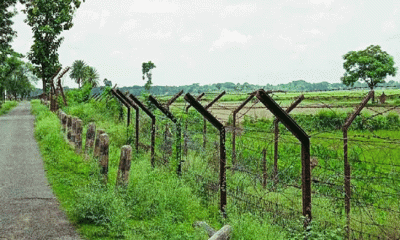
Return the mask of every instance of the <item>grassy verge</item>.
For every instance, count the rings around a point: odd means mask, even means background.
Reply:
[[[106,187],[100,183],[99,171],[96,160],[75,154],[73,148],[65,141],[58,118],[45,107],[37,101],[32,101],[32,111],[36,116],[36,123],[35,136],[38,141],[44,161],[48,179],[63,209],[76,226],[84,238],[92,239],[209,239],[203,229],[196,229],[191,225],[196,221],[205,221],[217,230],[225,224],[230,224],[234,229],[232,239],[287,239],[288,231],[272,224],[270,219],[251,214],[242,214],[234,209],[228,209],[228,219],[223,219],[219,214],[217,205],[210,206],[203,204],[190,183],[179,178],[170,168],[162,167],[152,169],[146,154],[133,156],[131,167],[130,182],[127,189],[115,191],[115,178],[119,161],[120,147],[115,144],[110,145],[109,181]],[[111,119],[109,123],[116,131],[113,135],[116,142],[124,142],[117,137],[126,137],[125,130],[113,125]],[[89,120],[95,120],[89,116]]]
[[[16,101],[7,101],[1,104],[0,102],[0,116],[7,113],[16,106],[18,105],[18,102]]]

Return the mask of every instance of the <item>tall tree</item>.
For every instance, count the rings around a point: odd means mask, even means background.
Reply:
[[[16,36],[16,32],[12,28],[13,23],[12,18],[16,13],[16,10],[12,8],[15,4],[17,0],[4,0],[0,1],[0,63],[2,64],[7,56],[7,55],[11,53],[11,48],[10,44],[15,36]]]
[[[75,10],[80,7],[81,1],[79,0],[26,0],[26,9],[23,11],[28,15],[25,21],[32,29],[34,42],[28,55],[29,60],[35,65],[35,74],[42,79],[44,93],[47,89],[47,82],[61,65],[59,62],[58,50],[64,38],[59,35],[65,30],[69,30],[73,25],[72,21]]]
[[[152,75],[151,70],[154,68],[156,68],[155,64],[150,61],[148,62],[143,62],[142,65],[143,80],[145,80],[145,74],[147,78],[148,79],[144,87],[147,92],[149,92],[152,84]]]
[[[74,79],[75,81],[79,86],[80,89],[82,81],[85,77],[86,69],[87,66],[86,63],[82,60],[77,60],[73,62],[72,68],[70,74],[70,78]]]
[[[12,49],[10,44],[15,36],[16,36],[16,32],[12,28],[13,23],[12,18],[16,13],[15,9],[11,7],[15,6],[16,0],[1,0],[0,3],[0,102],[3,98],[5,86],[5,78],[7,74],[7,65],[8,67],[7,60],[8,56],[13,53]]]
[[[386,52],[381,50],[381,47],[378,45],[371,45],[364,50],[358,51],[351,51],[344,55],[343,58],[345,61],[343,66],[346,71],[344,75],[340,80],[347,86],[354,86],[355,83],[360,80],[365,82],[372,91],[378,83],[384,83],[386,76],[395,76],[398,68],[394,67],[394,58]]]
[[[94,87],[98,86],[99,82],[99,74],[97,70],[93,67],[89,66],[86,66],[85,69],[85,82],[87,82],[89,83]]]

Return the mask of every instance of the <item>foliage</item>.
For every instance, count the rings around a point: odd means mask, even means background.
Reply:
[[[12,28],[13,23],[12,19],[15,14],[16,14],[16,10],[15,9],[11,9],[11,7],[13,7],[17,1],[15,0],[2,0],[0,3],[0,71],[1,73],[1,68],[7,56],[13,52],[10,44],[15,36],[16,36],[16,32]]]
[[[69,77],[70,75],[70,78],[75,80],[75,82],[79,85],[79,89],[80,88],[82,81],[85,77],[86,69],[86,63],[82,60],[75,60],[72,65],[71,71]]]
[[[152,84],[152,75],[151,70],[157,67],[150,61],[148,62],[143,62],[142,65],[143,81],[145,78],[145,74],[147,78],[148,79],[144,87],[147,92],[149,92]]]
[[[14,101],[7,101],[1,104],[1,101],[0,104],[0,116],[7,113],[11,110],[16,106],[18,105],[18,102]]]
[[[99,82],[99,74],[97,70],[93,67],[89,66],[86,66],[84,70],[85,70],[84,81],[88,83],[94,87],[98,86]]]
[[[32,66],[28,63],[23,62],[20,58],[22,55],[14,53],[9,57],[7,57],[0,72],[0,90],[2,93],[4,88],[6,91],[16,99],[19,95],[22,98],[29,96],[31,91],[33,91],[34,87],[31,82],[35,82],[37,79],[32,73]]]
[[[111,81],[106,78],[103,80],[104,86],[108,87],[112,87],[112,81]]]
[[[92,85],[89,83],[85,83],[82,88],[78,89],[70,90],[66,92],[66,94],[68,97],[68,102],[72,102],[81,103],[86,102],[89,100],[92,88]]]
[[[73,25],[72,21],[75,10],[80,7],[81,1],[79,0],[26,0],[26,8],[24,11],[27,15],[25,22],[32,27],[34,42],[28,55],[28,57],[35,67],[35,74],[42,79],[43,87],[43,92],[46,92],[48,81],[54,74],[61,65],[59,62],[59,57],[57,52],[63,40],[63,37],[59,37],[64,30],[69,30]]]
[[[395,76],[397,70],[394,66],[394,62],[393,57],[386,52],[381,50],[381,48],[378,44],[377,46],[371,45],[364,50],[358,51],[351,51],[344,55],[343,58],[345,61],[343,65],[346,72],[341,80],[345,85],[349,86],[353,86],[355,82],[361,80],[368,84],[368,86],[371,90],[379,83],[383,83],[387,76]]]

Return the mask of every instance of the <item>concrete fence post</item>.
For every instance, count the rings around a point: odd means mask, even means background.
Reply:
[[[92,149],[94,144],[95,139],[96,127],[94,123],[89,123],[87,130],[86,136],[85,149],[85,154],[88,154],[90,149]]]
[[[131,165],[131,157],[132,149],[130,145],[124,145],[121,149],[121,153],[119,166],[116,183],[116,187],[123,186],[123,187],[127,187],[129,182],[129,173]]]
[[[102,133],[99,138],[100,140],[100,148],[99,146],[100,154],[99,162],[100,168],[100,174],[101,172],[103,182],[106,184],[108,180],[108,172],[109,152],[109,138],[107,134],[106,133]]]
[[[78,155],[79,154],[82,152],[82,136],[83,124],[82,120],[78,119],[76,121],[76,126],[75,143],[75,151]]]
[[[72,117],[69,115],[67,115],[67,138],[70,142],[71,139],[72,131]]]
[[[73,117],[72,120],[71,135],[71,140],[69,140],[73,143],[75,143],[76,127],[76,122],[78,118],[77,117]]]
[[[106,132],[102,129],[98,129],[96,133],[95,144],[93,156],[95,157],[99,157],[100,155],[100,135],[105,133]]]

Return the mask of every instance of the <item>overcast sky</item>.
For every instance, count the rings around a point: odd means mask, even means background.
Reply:
[[[222,82],[265,84],[269,83],[274,85],[301,79],[311,82],[327,81],[331,83],[340,82],[340,77],[344,74],[342,56],[349,51],[365,49],[369,45],[379,45],[393,57],[398,67],[400,62],[400,0],[366,1],[318,0],[241,1],[235,0],[140,0],[86,0],[76,12],[72,29],[63,33],[65,39],[59,50],[60,61],[63,67],[71,66],[74,60],[82,60],[99,70],[101,82],[105,77],[120,86],[144,85],[141,72],[141,64],[146,61],[153,61],[157,67],[153,70],[153,84],[158,85],[178,86],[195,83],[206,84]],[[15,50],[24,54],[28,52],[32,43],[32,34],[30,29],[23,21],[25,15],[21,12],[14,20],[18,35],[13,44]],[[71,87],[77,87],[70,79],[65,79],[65,84]],[[398,77],[387,79],[399,81],[400,72]]]

